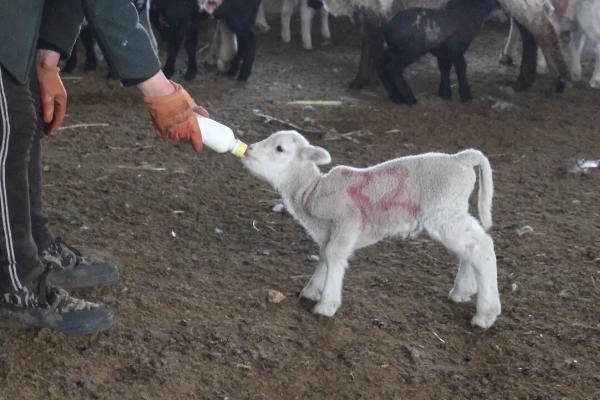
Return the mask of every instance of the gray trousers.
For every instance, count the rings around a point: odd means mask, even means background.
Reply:
[[[47,247],[53,239],[48,227],[48,219],[43,209],[42,194],[42,151],[43,123],[40,116],[39,89],[36,74],[33,70],[29,81],[23,84],[15,80],[4,68],[0,66],[0,294],[16,290],[33,282],[41,275],[43,268],[39,260],[38,251]]]

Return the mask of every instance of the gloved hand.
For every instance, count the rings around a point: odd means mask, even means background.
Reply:
[[[38,61],[36,64],[37,75],[39,81],[43,119],[46,124],[50,124],[47,129],[47,133],[52,134],[56,134],[58,130],[65,118],[67,102],[67,94],[59,75],[59,68],[56,66],[51,66]]]
[[[201,132],[195,115],[196,113],[208,118],[208,112],[202,107],[197,105],[185,89],[181,85],[171,82],[175,88],[175,92],[165,96],[153,97],[144,97],[144,101],[150,112],[154,125],[156,131],[159,136],[171,139],[177,141],[191,141],[193,147],[196,152],[202,151],[203,147]]]

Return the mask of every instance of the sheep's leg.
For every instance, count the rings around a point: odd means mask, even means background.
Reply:
[[[193,79],[197,76],[198,70],[196,56],[198,37],[198,24],[192,23],[187,27],[186,34],[186,49],[188,60],[188,66],[184,78],[185,80],[189,81]]]
[[[167,49],[167,58],[165,64],[163,68],[163,72],[167,78],[171,78],[174,74],[175,70],[175,65],[178,52],[184,37],[184,28],[181,24],[173,23],[169,29],[169,37]]]
[[[78,44],[82,41],[80,40],[82,39],[78,38],[75,43],[72,50],[70,55],[61,71],[61,72],[66,73],[71,73],[76,69],[77,65],[77,56]]]
[[[391,77],[388,69],[388,65],[391,61],[388,51],[386,50],[381,57],[379,64],[378,70],[378,74],[380,79],[390,98],[394,103],[403,103],[402,98],[395,85]]]
[[[597,42],[595,48],[595,66],[593,74],[589,84],[592,88],[596,89],[600,89],[600,42]]]
[[[543,25],[538,29],[540,30],[533,33],[546,59],[549,74],[554,81],[554,89],[556,93],[562,93],[565,88],[568,75],[568,68],[560,48],[559,43],[558,36],[554,27],[549,20],[544,20]]]
[[[439,241],[458,256],[462,263],[468,263],[473,268],[477,289],[477,311],[471,322],[474,325],[487,329],[493,324],[500,312],[501,308],[497,284],[497,275],[496,258],[492,239],[475,218],[466,213],[455,214],[441,213],[425,223],[425,228],[431,237]],[[461,280],[463,291],[468,281],[464,276],[466,272],[463,270]]]
[[[269,32],[270,31],[270,27],[267,21],[264,6],[264,2],[261,1],[261,2],[258,9],[257,15],[255,21],[255,25],[259,30],[260,32],[265,33]]]
[[[571,35],[569,45],[569,58],[571,77],[572,81],[580,81],[582,77],[581,62],[581,54],[585,44],[585,36],[580,29],[576,29],[571,31]]]
[[[513,65],[514,60],[515,56],[518,38],[518,33],[516,28],[515,30],[515,21],[511,16],[510,21],[510,28],[506,44],[502,52],[500,60],[500,64],[507,65]]]
[[[322,38],[326,40],[332,39],[331,38],[331,36],[329,24],[329,14],[326,8],[322,7],[319,12],[320,14],[320,33]]]
[[[465,102],[471,101],[473,98],[468,82],[467,77],[467,66],[464,54],[461,53],[460,55],[455,55],[452,62],[454,66],[458,81],[459,89],[459,93],[462,101]]]
[[[236,36],[238,45],[237,51],[232,61],[229,69],[226,75],[231,78],[235,78],[238,74],[242,62],[242,58],[246,51],[246,47],[247,45],[245,36],[236,32]]]
[[[291,41],[291,27],[290,29],[291,22],[291,18],[294,10],[294,6],[295,0],[284,0],[282,7],[281,16],[281,37],[283,42],[288,43]]]
[[[520,73],[516,86],[516,90],[524,90],[532,86],[535,82],[537,73],[536,68],[537,70],[537,45],[533,35],[524,26],[517,22],[518,27],[521,35],[522,43],[522,57]]]
[[[471,297],[477,293],[477,285],[474,267],[467,260],[461,258],[460,261],[458,271],[455,279],[454,286],[449,293],[450,300],[459,303],[471,301]]]
[[[327,275],[327,266],[325,261],[326,257],[321,251],[320,260],[316,268],[314,273],[308,283],[303,289],[299,296],[313,301],[319,301],[324,287]]]
[[[377,63],[383,50],[383,40],[381,36],[381,18],[374,14],[363,10],[358,13],[358,20],[360,27],[360,35],[362,43],[359,70],[354,80],[350,82],[350,88],[355,89],[360,89],[371,82],[376,75],[377,71]]]
[[[308,50],[312,50],[311,26],[312,20],[314,16],[314,9],[308,6],[307,0],[303,0],[301,3],[300,13],[301,15],[301,31],[303,46],[304,49]]]
[[[359,228],[352,226],[342,226],[333,230],[333,233],[324,249],[325,260],[327,268],[324,287],[319,301],[314,307],[313,312],[320,315],[332,317],[340,307],[342,299],[343,278],[348,264],[348,259],[351,255],[359,232]]]
[[[86,59],[84,65],[84,70],[89,71],[96,70],[97,66],[97,60],[95,50],[95,40],[94,35],[92,30],[89,26],[82,30],[80,34],[81,40],[84,46]]]
[[[452,63],[450,59],[447,55],[443,54],[437,55],[438,66],[440,73],[439,96],[444,99],[450,99],[452,95],[450,80],[450,74],[452,67]]]
[[[247,81],[251,73],[253,65],[255,59],[256,49],[256,35],[249,29],[239,36],[244,38],[243,39],[244,44],[243,49],[240,49],[241,57],[241,62],[240,71],[239,75],[238,80],[243,81]]]

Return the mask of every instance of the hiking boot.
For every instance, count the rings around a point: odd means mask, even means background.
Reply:
[[[117,266],[110,262],[102,260],[92,256],[84,256],[76,249],[68,245],[58,236],[47,248],[41,251],[40,258],[45,263],[48,270],[48,282],[53,285],[69,289],[76,288],[95,287],[109,285],[117,281],[119,277],[119,272]]]
[[[70,336],[77,336],[105,331],[112,327],[112,313],[103,305],[94,303],[72,297],[63,289],[53,287],[47,284],[44,276],[35,287],[24,287],[20,290],[6,293],[0,295],[0,328],[16,328],[21,329],[46,328],[64,333]]]

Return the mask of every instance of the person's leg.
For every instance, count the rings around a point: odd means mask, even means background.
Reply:
[[[29,85],[18,82],[0,66],[0,323],[0,327],[33,328],[49,328],[73,335],[92,333],[108,329],[112,326],[112,314],[103,306],[70,297],[66,291],[48,285],[46,279],[47,274],[38,257],[38,250],[31,232],[29,173],[30,152],[35,132],[36,117],[33,99]]]
[[[49,222],[43,206],[43,177],[42,154],[42,139],[44,135],[44,125],[41,115],[41,106],[39,100],[39,88],[36,75],[34,71],[30,76],[30,89],[33,96],[37,118],[36,130],[30,152],[29,179],[32,234],[42,262],[49,269],[48,278],[51,283],[64,288],[75,288],[101,286],[111,284],[117,281],[119,276],[118,269],[113,263],[90,256],[86,256],[66,243],[60,238],[53,235],[49,228]]]

